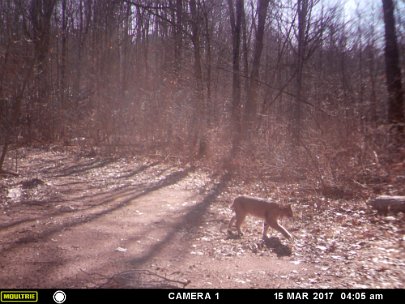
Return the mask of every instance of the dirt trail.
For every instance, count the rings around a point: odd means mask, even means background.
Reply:
[[[0,217],[0,287],[5,288],[78,288],[111,287],[123,288],[152,287],[226,288],[241,287],[287,287],[289,283],[279,279],[285,274],[312,271],[305,264],[295,263],[293,258],[278,258],[270,252],[263,254],[238,254],[245,250],[232,250],[243,244],[238,240],[228,239],[224,229],[230,216],[227,202],[223,204],[214,203],[226,183],[226,175],[216,180],[193,168],[182,168],[149,160],[135,159],[116,160],[82,157],[64,152],[33,150],[26,153],[20,164],[21,177],[9,179],[3,194],[6,198]]]

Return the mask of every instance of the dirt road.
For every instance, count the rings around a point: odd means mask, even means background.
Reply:
[[[403,257],[395,246],[384,258],[398,265],[372,263],[377,270],[364,268],[359,257],[374,257],[374,247],[366,240],[352,241],[353,233],[349,232],[354,212],[362,208],[346,212],[340,211],[341,223],[351,223],[344,226],[324,243],[329,228],[322,224],[313,224],[314,217],[306,218],[301,214],[311,206],[303,204],[298,208],[301,220],[286,224],[298,238],[293,245],[277,234],[285,248],[292,248],[292,254],[283,256],[260,242],[261,223],[251,218],[246,225],[244,239],[230,239],[226,232],[226,226],[231,216],[228,206],[237,186],[230,185],[227,174],[214,177],[198,169],[145,158],[113,159],[88,157],[75,153],[31,149],[23,152],[19,166],[19,176],[3,179],[1,186],[0,243],[0,287],[5,288],[140,288],[144,287],[235,288],[351,287],[345,284],[363,283],[364,287],[404,287]],[[375,246],[380,247],[399,237],[394,232]],[[350,283],[346,279],[354,270],[358,276],[362,273],[360,269],[365,273],[363,277],[353,277]],[[352,244],[358,246],[357,251],[345,258],[343,253],[353,249]],[[397,232],[403,226],[399,220],[393,224]],[[328,211],[324,210],[318,218],[324,218]],[[358,222],[365,217],[364,213],[361,218],[354,217]],[[363,238],[368,236],[359,231]],[[320,232],[319,226],[326,228]],[[340,245],[339,240],[347,243]],[[363,278],[370,275],[368,281]]]

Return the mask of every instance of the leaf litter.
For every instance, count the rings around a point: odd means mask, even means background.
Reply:
[[[287,261],[292,267],[280,273],[263,270],[238,273],[234,276],[218,270],[212,271],[206,281],[210,286],[228,281],[234,282],[233,287],[241,287],[348,288],[405,288],[405,218],[403,213],[384,216],[377,214],[367,206],[364,199],[335,199],[327,198],[301,184],[276,182],[263,180],[251,182],[232,180],[209,206],[200,225],[187,230],[187,237],[191,238],[192,244],[188,252],[194,259],[234,265],[245,259],[258,259],[262,261]],[[0,222],[5,223],[15,222],[24,217],[31,218],[45,209],[49,218],[61,212],[76,212],[100,204],[114,193],[120,193],[124,196],[162,183],[165,179],[188,170],[186,177],[173,182],[166,186],[174,192],[186,189],[196,190],[201,194],[207,194],[211,187],[219,182],[218,176],[212,176],[205,171],[181,165],[140,157],[111,159],[78,157],[76,152],[70,154],[65,151],[46,151],[39,149],[26,149],[24,160],[20,162],[19,176],[0,179]],[[292,203],[296,218],[292,221],[283,221],[283,225],[295,236],[295,242],[289,242],[273,231],[269,231],[270,240],[277,240],[276,244],[261,240],[262,221],[249,217],[243,227],[244,236],[240,239],[230,237],[227,233],[227,224],[232,215],[229,206],[235,196],[245,194],[271,198],[277,202]],[[180,202],[180,207],[185,208],[198,204],[198,198]],[[127,252],[128,248],[119,246],[114,249],[118,252]],[[42,221],[37,221],[31,229],[40,229]],[[202,264],[197,263],[187,266],[192,269]],[[190,276],[191,270],[180,273]],[[136,215],[141,216],[143,212],[136,210]],[[87,205],[82,205],[84,197]],[[25,227],[20,234],[26,233]],[[72,187],[77,191],[72,194]]]

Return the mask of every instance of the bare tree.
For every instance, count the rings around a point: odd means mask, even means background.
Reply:
[[[296,72],[295,95],[295,102],[293,114],[293,125],[293,141],[296,146],[299,144],[301,135],[301,121],[302,109],[301,111],[303,96],[302,88],[303,76],[303,70],[304,66],[305,54],[307,46],[307,18],[309,10],[309,0],[297,0],[298,31],[297,44],[296,67],[295,74]]]
[[[256,119],[257,103],[258,84],[259,78],[259,72],[261,56],[263,48],[264,32],[267,13],[268,8],[270,0],[259,0],[257,8],[258,21],[255,41],[253,59],[248,90],[247,99],[246,112],[247,110],[247,119],[252,125]]]
[[[240,52],[241,30],[242,17],[244,9],[244,0],[236,0],[236,8],[233,0],[228,0],[229,13],[230,19],[232,38],[232,127],[233,131],[232,142],[233,147],[232,150],[234,154],[239,147],[241,131],[241,96],[240,71]]]
[[[32,0],[30,8],[30,19],[32,26],[32,32],[31,37],[34,43],[36,76],[37,90],[36,102],[41,107],[37,110],[37,114],[41,113],[40,115],[44,114],[44,112],[49,115],[50,92],[49,79],[49,70],[48,53],[50,45],[51,31],[51,18],[57,0]],[[51,137],[51,127],[48,120],[43,120],[42,117],[35,117],[35,122],[42,126],[41,130],[43,139],[49,140]]]
[[[403,91],[402,86],[401,71],[399,63],[399,55],[397,41],[394,12],[394,5],[393,0],[382,0],[383,8],[385,31],[385,62],[386,80],[388,95],[388,119],[391,124],[404,124],[405,122],[403,103]],[[403,131],[404,127],[400,125],[399,130]]]

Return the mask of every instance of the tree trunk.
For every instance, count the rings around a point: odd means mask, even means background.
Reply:
[[[247,129],[252,129],[255,119],[256,121],[257,101],[257,96],[259,76],[259,69],[260,65],[261,55],[263,48],[264,29],[266,20],[267,11],[269,3],[269,0],[259,0],[257,9],[258,15],[258,27],[257,27],[252,68],[251,72],[247,98],[247,119],[249,127],[244,131],[249,132]]]
[[[292,133],[293,144],[295,147],[299,145],[301,136],[301,107],[303,96],[302,88],[303,74],[304,60],[306,48],[306,36],[307,22],[308,4],[308,0],[298,0],[297,6],[298,14],[298,46],[296,62],[296,72],[295,95],[295,102],[293,114],[293,135]]]
[[[232,70],[233,74],[232,77],[232,150],[231,154],[235,155],[239,148],[241,131],[241,96],[240,73],[240,48],[241,28],[242,16],[244,8],[244,0],[236,0],[236,13],[234,9],[234,4],[233,0],[228,0],[228,4],[229,8],[232,37],[232,45],[233,49],[232,62]]]
[[[5,158],[5,157],[7,153],[9,143],[9,139],[8,137],[10,136],[6,135],[5,141],[3,145],[2,152],[0,156],[0,174],[3,170],[3,165]]]
[[[401,124],[405,123],[403,104],[403,93],[401,79],[401,73],[399,61],[399,55],[395,28],[394,5],[393,0],[382,0],[385,29],[385,60],[386,80],[388,95],[388,121],[392,124]],[[404,127],[400,125],[399,130],[404,131]]]
[[[182,0],[176,0],[176,25],[174,30],[175,46],[175,55],[174,53],[175,61],[175,69],[176,77],[180,77],[179,76],[181,72],[182,55],[183,41],[182,37],[183,35],[183,23],[182,19],[183,15],[183,5]]]
[[[49,119],[43,119],[43,117],[51,117],[49,112],[50,94],[50,89],[48,77],[48,54],[50,42],[51,30],[51,16],[57,0],[31,0],[30,15],[33,31],[33,36],[36,70],[37,94],[36,98],[37,104],[39,104],[41,108],[37,110],[35,122],[41,131],[43,140],[49,140],[51,135],[51,127],[49,123]]]
[[[206,121],[207,126],[212,126],[214,119],[214,112],[212,104],[212,48],[211,35],[212,35],[209,22],[209,12],[204,2],[204,14],[205,42],[206,64]]]
[[[68,34],[67,29],[67,23],[66,4],[66,0],[62,0],[62,23],[61,44],[61,48],[60,69],[60,81],[59,85],[60,95],[60,101],[63,109],[64,108],[66,107],[65,102],[66,72],[66,67],[67,45],[67,38]]]
[[[66,101],[66,69],[67,47],[67,39],[68,35],[67,26],[67,15],[66,10],[67,0],[62,0],[62,23],[61,44],[60,67],[59,84],[59,96],[60,100],[59,117],[59,122],[63,122],[64,120],[68,105]],[[65,135],[65,123],[60,123],[60,130],[58,135],[63,139]]]
[[[199,15],[197,11],[196,0],[190,0],[189,4],[190,6],[190,11],[192,19],[192,39],[194,54],[194,73],[196,84],[194,92],[194,99],[195,104],[193,116],[193,124],[192,139],[193,147],[197,147],[198,157],[204,156],[206,147],[206,144],[204,136],[205,131],[205,127],[203,124],[206,116],[205,113],[204,96],[203,92],[201,56],[200,47],[200,28]]]

